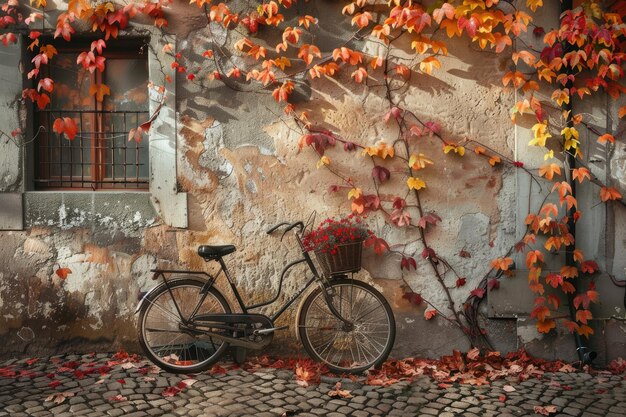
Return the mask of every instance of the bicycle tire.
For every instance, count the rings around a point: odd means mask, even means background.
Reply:
[[[332,281],[330,285],[336,292],[344,287],[351,288],[352,299],[347,301],[350,308],[348,320],[353,320],[355,315],[359,314],[360,310],[355,311],[354,289],[357,288],[361,298],[358,309],[362,308],[362,304],[369,304],[368,310],[363,314],[368,316],[374,312],[381,319],[381,323],[367,324],[373,331],[369,332],[371,339],[366,340],[383,347],[376,349],[376,354],[368,355],[363,344],[363,338],[367,332],[364,322],[357,322],[363,318],[357,317],[356,327],[351,331],[337,328],[343,323],[331,313],[322,294],[322,289],[318,288],[313,291],[302,304],[298,320],[298,334],[303,345],[310,357],[319,362],[323,362],[332,371],[336,373],[360,373],[370,368],[378,366],[387,359],[393,347],[396,332],[394,315],[389,304],[382,294],[370,285],[358,280],[348,279],[337,279]],[[316,341],[312,339],[321,332],[326,330],[333,331],[345,338],[351,338],[343,345],[335,338],[325,343],[331,346],[329,352],[333,349],[350,353],[350,360],[342,361],[343,355],[339,355],[337,360],[337,352],[326,355],[318,350],[325,344],[316,347]],[[376,342],[372,334],[383,332],[373,330],[377,326],[382,327],[386,319],[385,342],[381,343],[381,336],[376,336]],[[340,294],[338,303],[335,299],[332,304],[338,309],[343,309],[345,297]],[[314,317],[314,308],[325,313],[323,317]],[[335,329],[328,329],[328,323],[334,325]],[[324,321],[328,322],[326,326],[322,325]]]
[[[202,344],[199,351],[195,341],[193,343],[197,357],[201,351],[209,351],[209,342],[213,350],[212,354],[202,360],[194,361],[191,344],[184,349],[182,362],[173,349],[166,350],[171,352],[178,357],[172,364],[172,355],[167,355],[169,358],[159,356],[146,333],[146,322],[153,307],[163,300],[172,299],[167,286],[163,282],[157,289],[148,295],[141,307],[138,320],[138,335],[139,343],[146,356],[156,365],[169,372],[176,373],[196,373],[206,370],[219,360],[229,346],[227,342],[221,342],[217,348],[213,339],[207,336],[209,341],[201,340]],[[230,313],[231,309],[224,296],[216,288],[211,287],[198,313],[216,312],[225,313]],[[193,298],[197,291],[196,304],[200,298],[200,289],[204,286],[205,282],[201,280],[192,278],[180,278],[168,282],[169,287],[173,294],[180,294],[174,297],[184,296],[178,290],[185,288],[191,289],[189,298]],[[207,300],[211,300],[221,307],[221,311],[210,311],[204,310]],[[160,311],[168,311],[168,317],[173,321],[179,315],[175,309],[166,309],[161,306]],[[175,330],[159,329],[159,333],[176,333]],[[190,354],[188,361],[186,355],[187,350]],[[156,333],[158,329],[155,329],[149,333]],[[181,304],[185,300],[178,300]],[[188,335],[190,339],[194,336]]]

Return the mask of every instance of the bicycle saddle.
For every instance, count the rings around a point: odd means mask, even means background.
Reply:
[[[203,245],[198,247],[198,255],[202,257],[206,260],[213,260],[221,258],[221,257],[229,254],[235,252],[236,248],[234,245],[223,245],[215,246],[207,245]]]

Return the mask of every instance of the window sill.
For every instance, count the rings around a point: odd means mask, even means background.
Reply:
[[[78,228],[100,228],[120,230],[127,232],[138,231],[142,228],[150,226],[156,223],[157,215],[151,201],[151,194],[146,190],[119,190],[83,191],[42,190],[24,192],[24,224],[26,228],[35,226],[58,227],[63,229]]]

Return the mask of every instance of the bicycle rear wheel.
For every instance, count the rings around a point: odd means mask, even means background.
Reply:
[[[298,326],[299,335],[306,351],[313,359],[325,363],[331,371],[338,373],[359,373],[371,367],[380,365],[388,356],[393,346],[395,338],[395,321],[391,308],[382,294],[371,286],[361,281],[349,279],[338,279],[331,282],[329,290],[334,294],[332,301],[334,308],[352,324],[347,325],[337,318],[330,310],[321,288],[316,289],[305,300],[299,315]]]
[[[226,300],[218,290],[212,287],[207,294],[201,305],[197,306],[202,298],[201,290],[205,282],[196,279],[184,278],[172,281],[168,283],[170,290],[163,284],[146,298],[140,310],[138,326],[139,343],[150,360],[162,369],[175,373],[196,373],[207,369],[218,360],[228,346],[228,343],[218,340],[200,332],[191,332],[182,326],[183,318],[188,319],[198,306],[196,314],[209,314],[230,313],[231,309]]]

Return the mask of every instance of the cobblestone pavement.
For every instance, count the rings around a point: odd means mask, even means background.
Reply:
[[[42,359],[30,364],[23,360],[0,363],[0,417],[42,416],[122,416],[129,417],[152,416],[310,416],[342,417],[439,415],[444,416],[506,416],[535,415],[535,406],[544,407],[545,414],[569,416],[626,416],[626,381],[623,376],[570,373],[545,374],[542,380],[533,379],[523,382],[500,380],[486,386],[454,385],[443,389],[431,378],[423,376],[411,383],[401,382],[387,387],[371,386],[343,379],[341,389],[349,390],[351,398],[332,398],[328,395],[338,379],[323,377],[321,383],[303,387],[297,383],[293,371],[282,369],[262,369],[252,372],[238,369],[188,376],[158,372],[145,360],[123,364],[110,363],[111,355],[82,355],[69,355]]]

